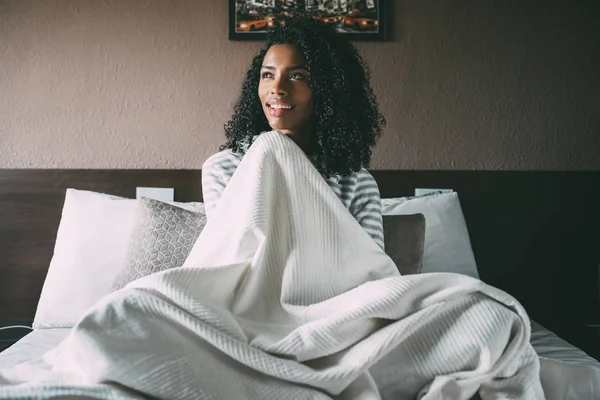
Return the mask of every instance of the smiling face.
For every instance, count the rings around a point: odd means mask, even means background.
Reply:
[[[260,73],[258,93],[265,115],[271,128],[289,136],[301,147],[308,148],[310,142],[312,131],[313,103],[313,94],[310,85],[310,78],[304,57],[294,46],[287,44],[272,45],[264,57]]]

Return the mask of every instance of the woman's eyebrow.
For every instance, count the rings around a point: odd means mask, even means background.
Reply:
[[[308,71],[308,68],[304,65],[295,65],[285,69],[286,71],[295,70],[299,70],[299,69],[303,70]],[[276,70],[277,69],[273,66],[267,65],[262,65],[261,69],[274,70]]]
[[[304,65],[296,65],[288,68],[285,70],[296,70],[300,69],[308,71],[308,68]]]

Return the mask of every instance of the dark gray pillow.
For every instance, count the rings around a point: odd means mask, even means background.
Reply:
[[[182,266],[206,223],[206,215],[202,212],[193,212],[170,204],[147,198],[141,198],[138,203],[134,226],[124,266],[115,279],[112,286],[112,291],[120,289],[132,281],[153,273]]]
[[[385,251],[397,266],[402,275],[415,274],[421,273],[424,250],[425,228],[425,218],[423,214],[411,214],[407,215],[383,215],[384,241]]]

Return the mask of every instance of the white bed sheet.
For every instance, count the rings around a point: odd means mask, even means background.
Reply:
[[[45,329],[33,330],[12,346],[0,353],[0,369],[4,368],[35,359],[41,356],[49,350],[55,347],[66,338],[71,328],[54,328],[52,329]]]
[[[570,344],[542,326],[532,321],[532,333],[531,342],[541,360],[541,379],[548,400],[583,400],[600,399],[600,363],[581,350]],[[47,351],[55,347],[66,338],[70,330],[69,328],[34,330],[12,346],[0,354],[0,369],[1,369],[40,357]],[[385,368],[379,370],[378,374],[384,373]]]
[[[532,329],[531,342],[540,359],[540,376],[547,400],[585,400],[600,399],[600,363],[578,348],[570,344],[542,326],[532,321]]]

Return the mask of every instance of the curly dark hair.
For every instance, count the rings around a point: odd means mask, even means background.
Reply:
[[[371,149],[375,144],[386,122],[380,111],[374,94],[370,85],[370,73],[366,64],[354,46],[325,23],[319,21],[306,14],[296,14],[286,18],[285,24],[268,31],[266,44],[254,59],[243,84],[241,94],[234,108],[233,117],[225,124],[226,142],[220,149],[231,149],[235,152],[245,152],[244,143],[251,145],[254,136],[271,129],[264,114],[258,94],[260,71],[264,57],[270,47],[277,44],[290,44],[297,48],[306,59],[314,101],[314,125],[312,151],[315,158],[315,164],[320,173],[327,177],[335,175],[347,175],[369,166],[371,158]]]

